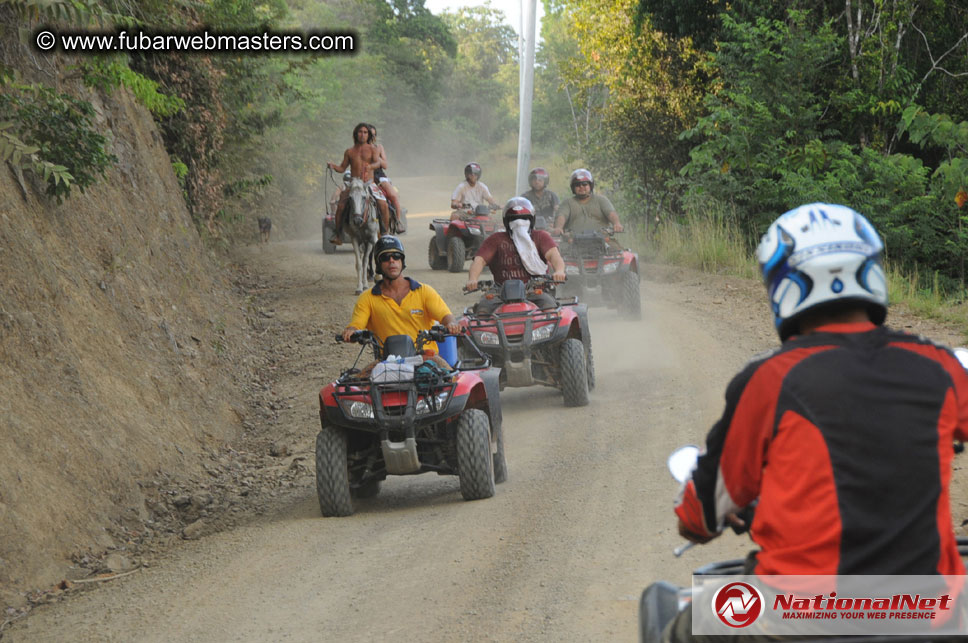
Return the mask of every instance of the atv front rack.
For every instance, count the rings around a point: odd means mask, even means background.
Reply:
[[[506,352],[507,362],[520,362],[531,359],[534,342],[532,330],[538,325],[544,323],[554,324],[554,328],[549,336],[537,341],[543,344],[555,340],[561,330],[558,325],[562,316],[558,310],[532,312],[523,318],[520,312],[482,314],[478,317],[468,317],[468,329],[471,333],[485,331],[491,332],[496,331],[498,338],[498,345],[479,345],[480,349],[485,352],[499,350]],[[507,333],[507,325],[523,326],[523,332],[511,334]]]
[[[424,384],[419,378],[410,381],[373,383],[368,380],[352,380],[337,382],[334,388],[333,395],[346,421],[361,428],[400,431],[410,434],[418,420],[422,423],[437,421],[443,417],[454,399],[457,383],[452,376],[447,380]],[[358,401],[371,406],[372,417],[353,416],[350,411],[352,405]],[[417,407],[421,400],[428,406],[427,412],[418,414]],[[388,397],[399,403],[387,404]],[[402,394],[406,395],[405,401],[401,400]]]

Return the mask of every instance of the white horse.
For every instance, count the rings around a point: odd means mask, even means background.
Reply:
[[[372,261],[372,252],[378,240],[380,231],[379,212],[368,185],[358,178],[352,178],[343,216],[344,228],[350,237],[354,250],[358,280],[357,294],[361,293],[368,287],[368,282],[374,278],[374,269]]]

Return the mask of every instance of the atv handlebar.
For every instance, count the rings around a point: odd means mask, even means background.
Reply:
[[[603,236],[606,240],[611,237],[617,234],[624,234],[625,230],[619,232],[615,231],[613,227],[609,226],[604,226],[593,231],[581,232],[574,232],[566,230],[562,232],[561,237],[570,242],[577,236],[585,236],[586,238],[591,234]]]
[[[420,347],[428,341],[438,342],[442,342],[449,336],[457,336],[462,333],[455,334],[449,333],[446,327],[438,324],[433,326],[428,330],[418,332],[418,344]]]
[[[525,284],[527,293],[532,293],[535,289],[549,286],[554,287],[559,284],[551,276],[545,275],[534,276]],[[475,290],[471,290],[464,286],[461,291],[466,295],[479,292],[484,293],[492,292],[496,293],[500,291],[501,285],[492,280],[478,280],[478,286]]]
[[[473,290],[468,289],[465,285],[462,289],[463,294],[467,295],[468,294],[479,292],[486,292],[495,288],[496,284],[493,280],[478,280],[477,284],[477,288]]]
[[[355,331],[350,335],[349,343],[357,343],[364,345],[372,342],[375,338],[371,331],[363,329]],[[344,343],[343,334],[338,332],[335,336],[335,341],[338,343]]]

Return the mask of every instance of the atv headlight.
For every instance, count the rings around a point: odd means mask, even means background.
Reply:
[[[499,338],[497,334],[490,332],[484,331],[482,332],[476,333],[476,337],[480,344],[484,345],[493,346],[498,346],[500,343]]]
[[[580,274],[580,268],[576,265],[566,265],[566,274],[572,275],[576,275]]]
[[[618,269],[619,263],[618,261],[613,262],[605,263],[602,269],[602,273],[613,273]]]
[[[422,398],[416,403],[415,410],[417,415],[426,414],[432,411],[436,411],[442,409],[449,396],[449,391],[445,391],[434,396],[435,402],[436,402],[434,408],[431,407],[426,398]]]
[[[482,234],[482,232],[481,228],[477,227],[468,227],[468,230],[470,234],[474,235],[478,235],[478,236]]]
[[[373,418],[374,416],[372,406],[367,403],[359,401],[354,401],[349,404],[348,415],[354,418]]]
[[[533,342],[535,342],[547,339],[551,336],[555,328],[554,324],[547,324],[533,330],[531,336]]]

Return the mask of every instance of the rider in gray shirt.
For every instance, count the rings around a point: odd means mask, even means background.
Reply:
[[[594,181],[590,172],[582,168],[574,171],[571,176],[570,184],[574,196],[562,202],[559,207],[553,232],[560,235],[565,230],[573,232],[595,231],[605,226],[611,225],[615,232],[622,232],[624,228],[621,223],[613,205],[606,197],[593,194]]]

